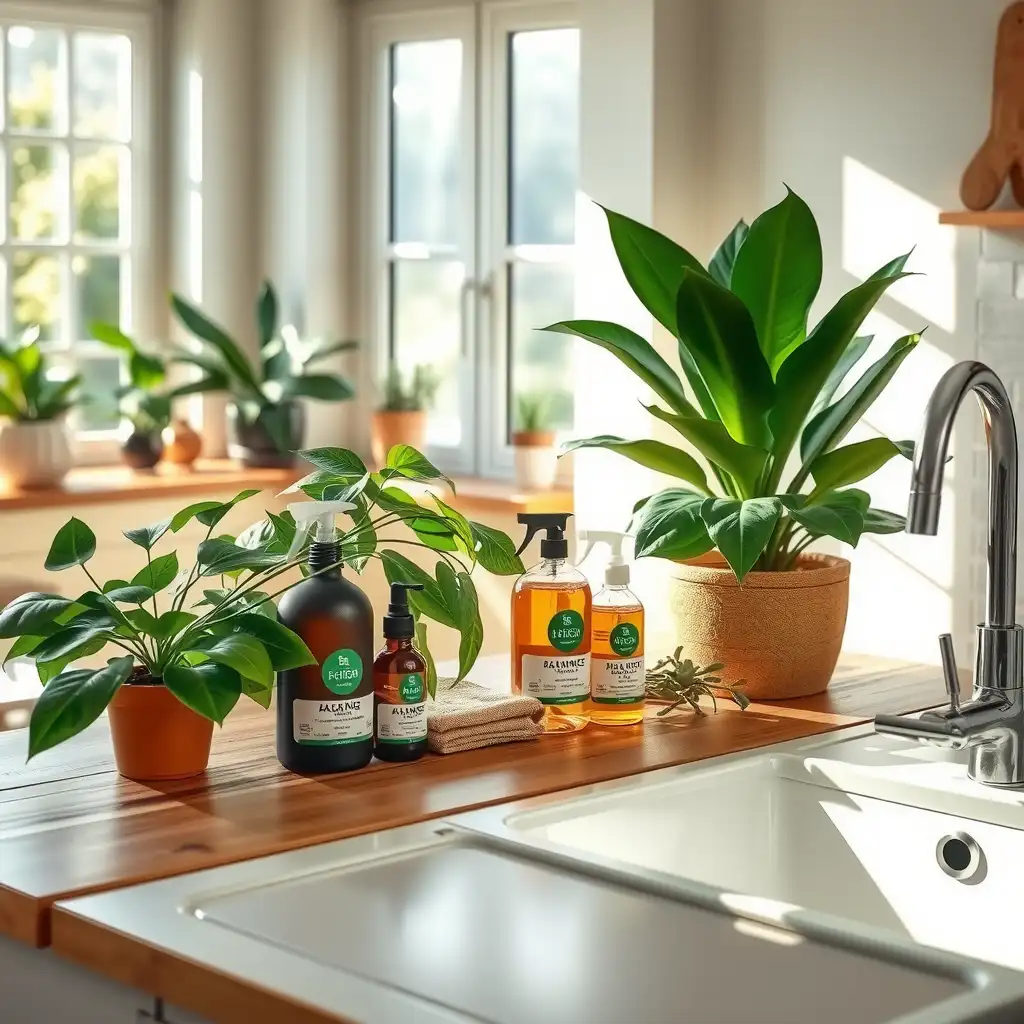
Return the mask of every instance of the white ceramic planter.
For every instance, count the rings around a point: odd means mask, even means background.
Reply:
[[[58,485],[71,467],[72,459],[65,421],[61,419],[36,422],[5,422],[0,425],[0,474],[11,486],[37,488]]]
[[[547,490],[553,487],[556,477],[558,465],[556,448],[552,446],[535,446],[517,445],[514,449],[515,471],[515,482],[518,489],[525,491]]]

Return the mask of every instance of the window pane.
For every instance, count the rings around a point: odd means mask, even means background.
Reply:
[[[543,398],[549,421],[546,428],[567,431],[573,424],[572,379],[572,341],[568,337],[543,332],[537,329],[571,317],[573,312],[573,272],[571,267],[553,264],[516,263],[512,265],[510,314],[513,409],[509,411],[511,420],[514,416],[515,399],[526,395]]]
[[[77,333],[80,340],[88,337],[88,325],[95,321],[121,325],[121,258],[113,255],[76,255],[72,264],[75,281],[78,317]]]
[[[57,146],[42,144],[14,146],[11,155],[11,205],[10,216],[11,234],[15,239],[35,241],[42,240],[58,240],[63,234],[63,222],[64,195],[66,188],[66,152]]]
[[[417,242],[435,244],[454,244],[458,241],[459,137],[462,49],[461,41],[450,39],[396,44],[391,49],[392,74],[391,240],[395,242]]]
[[[393,265],[393,352],[396,363],[404,378],[408,379],[417,365],[428,365],[439,378],[440,383],[428,420],[428,443],[444,446],[458,446],[462,436],[459,387],[460,341],[460,298],[464,272],[463,264],[455,261],[397,260]]]
[[[75,241],[92,240],[117,240],[121,237],[122,221],[120,214],[122,182],[130,182],[129,153],[123,147],[104,146],[100,147],[80,147],[76,153],[74,167],[75,219]]]
[[[7,56],[9,72],[9,123],[14,129],[55,133],[63,131],[66,121],[63,109],[67,91],[66,85],[65,38],[63,33],[56,30],[32,28],[27,26],[12,26],[7,33]]]
[[[120,361],[115,357],[82,358],[76,361],[76,370],[82,378],[80,393],[87,400],[76,410],[75,425],[81,431],[113,430],[117,428],[119,421],[114,394],[121,381]]]
[[[61,283],[60,264],[56,256],[31,252],[16,252],[12,258],[11,264],[13,309],[12,320],[15,334],[33,325],[39,325],[41,340],[50,341],[60,338],[61,310]]]
[[[130,138],[131,118],[131,44],[128,37],[121,35],[80,33],[75,35],[73,45],[74,65],[74,132],[80,136],[125,139]]]
[[[514,244],[571,244],[574,240],[574,206],[578,175],[579,33],[577,28],[517,32],[512,35],[510,65],[511,118],[510,123],[510,241]]]

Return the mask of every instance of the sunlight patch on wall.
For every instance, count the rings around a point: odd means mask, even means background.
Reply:
[[[898,282],[887,294],[938,327],[951,332],[956,330],[956,297],[955,230],[938,224],[939,207],[851,157],[843,157],[842,232],[842,265],[845,270],[860,280],[865,280],[889,259],[915,249],[906,268],[920,275]],[[913,324],[915,331],[925,324]]]

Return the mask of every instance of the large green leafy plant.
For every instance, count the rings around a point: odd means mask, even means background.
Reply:
[[[255,363],[227,332],[195,306],[177,294],[171,296],[172,310],[181,324],[199,343],[199,350],[183,349],[176,352],[175,360],[197,366],[203,373],[192,385],[191,391],[229,390],[245,420],[250,423],[260,420],[280,452],[289,451],[298,445],[300,439],[292,438],[288,408],[295,399],[306,398],[335,402],[351,399],[355,393],[353,385],[341,374],[314,371],[316,364],[335,354],[357,348],[357,342],[303,339],[292,324],[279,325],[279,304],[277,294],[270,280],[263,282],[255,308],[260,357]]]
[[[740,221],[706,266],[663,234],[617,213],[606,211],[612,242],[626,279],[644,306],[677,340],[682,379],[645,338],[615,323],[583,320],[554,324],[548,330],[581,337],[611,352],[652,390],[659,400],[648,407],[651,414],[672,427],[690,447],[681,448],[652,439],[632,440],[606,435],[572,441],[565,449],[604,448],[680,480],[685,486],[669,488],[637,503],[633,524],[637,555],[687,560],[717,548],[741,580],[749,570],[790,570],[811,542],[826,535],[855,546],[863,534],[902,531],[904,517],[872,507],[868,493],[854,486],[897,455],[912,457],[913,444],[876,437],[845,445],[843,441],[920,340],[919,333],[900,338],[836,398],[838,392],[873,340],[856,332],[888,287],[902,278],[909,254],[897,257],[840,298],[810,331],[807,318],[821,282],[823,249],[811,209],[789,189],[785,199],[748,225]]]
[[[39,328],[31,328],[24,333],[16,344],[9,345],[0,341],[0,415],[21,422],[39,422],[57,419],[68,411],[77,402],[80,379],[78,375],[62,377],[55,376],[38,344]]]
[[[220,724],[242,695],[269,707],[275,672],[315,663],[311,653],[298,636],[277,621],[274,600],[297,582],[299,567],[307,572],[305,543],[289,558],[297,526],[289,513],[270,513],[235,537],[214,532],[234,506],[259,492],[245,489],[228,502],[200,501],[155,524],[125,531],[125,537],[144,551],[145,561],[132,579],[99,581],[88,567],[96,551],[96,535],[83,521],[73,517],[56,533],[44,566],[51,571],[81,569],[91,586],[75,599],[51,593],[26,593],[0,613],[0,638],[16,639],[6,659],[26,657],[33,661],[45,688],[33,711],[29,732],[29,757],[72,737],[97,719],[124,683],[163,683],[184,705]],[[302,453],[320,469],[301,483],[301,490],[317,497],[343,497],[356,504],[349,528],[340,536],[341,563],[361,572],[372,557],[380,558],[389,581],[422,582],[424,591],[411,595],[420,647],[428,657],[430,691],[435,692],[436,674],[427,644],[426,618],[460,631],[459,676],[464,678],[477,658],[484,634],[472,572],[477,565],[497,574],[514,574],[523,571],[511,540],[499,531],[469,521],[438,497],[422,506],[394,481],[445,482],[436,469],[416,450],[402,445],[391,451],[386,469],[371,475],[354,454],[343,449],[318,449]],[[194,519],[207,528],[191,566],[181,566],[176,550],[162,552],[158,548]],[[433,575],[386,545],[422,547],[440,554]],[[95,656],[110,645],[123,653],[100,668],[73,667],[75,662]],[[385,539],[380,532],[390,526],[409,527],[410,535]]]

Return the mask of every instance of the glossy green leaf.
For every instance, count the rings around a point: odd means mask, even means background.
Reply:
[[[251,679],[264,686],[272,685],[274,676],[272,664],[267,651],[261,642],[254,637],[241,633],[232,633],[226,636],[197,641],[190,649],[204,654],[209,660],[232,668],[244,678]]]
[[[198,618],[195,614],[181,610],[169,610],[162,613],[157,620],[154,635],[159,639],[167,639],[176,636]]]
[[[659,441],[649,439],[632,441],[611,435],[600,435],[594,437],[574,440],[566,443],[563,447],[564,454],[580,449],[597,448],[611,451],[624,456],[641,465],[654,470],[686,481],[706,493],[710,492],[705,472],[700,465],[689,453]]]
[[[386,548],[381,550],[380,555],[388,582],[419,583],[423,585],[423,591],[409,591],[409,602],[415,611],[451,628],[458,628],[456,619],[447,606],[438,584],[430,574],[401,554]]]
[[[906,518],[898,514],[875,508],[869,507],[864,515],[863,528],[863,533],[882,534],[892,534],[904,532],[906,528]]]
[[[94,641],[109,639],[114,623],[99,624],[86,613],[46,638],[35,648],[34,655],[37,661],[48,662],[69,656],[77,656],[85,646]]]
[[[353,568],[356,572],[361,573],[370,558],[376,551],[378,539],[376,532],[369,518],[361,515],[358,519],[353,516],[353,526],[343,536],[341,542],[341,556],[345,563]]]
[[[364,476],[367,472],[367,468],[361,459],[352,451],[339,447],[322,447],[320,448],[299,450],[298,455],[319,470],[344,478],[346,482],[352,482]]]
[[[651,497],[634,516],[635,554],[636,558],[653,556],[676,560],[690,559],[705,553],[714,546],[700,515],[700,508],[706,496],[685,489],[676,488],[665,490]]]
[[[244,613],[230,621],[235,630],[254,637],[261,643],[269,656],[273,669],[278,672],[317,664],[316,660],[306,644],[296,633],[282,624],[264,615],[249,613]]]
[[[220,538],[213,538],[200,543],[197,549],[197,561],[201,567],[201,576],[212,576],[247,570],[256,571],[281,564],[285,559],[284,555],[263,550],[257,550],[241,547],[234,543]]]
[[[846,490],[830,492],[813,505],[804,505],[803,496],[782,495],[781,500],[787,509],[789,516],[801,525],[813,536],[829,536],[856,547],[864,528],[864,523],[870,500],[866,492],[851,488]]]
[[[525,568],[521,559],[515,552],[515,544],[506,534],[501,531],[477,522],[470,522],[475,545],[475,556],[478,563],[489,573],[506,576],[513,575],[517,576],[524,572]]]
[[[40,683],[46,686],[67,669],[69,665],[100,652],[106,647],[109,641],[107,635],[102,635],[85,642],[80,646],[67,653],[46,661],[36,658],[35,667]]]
[[[130,582],[132,586],[148,587],[153,593],[158,593],[170,585],[178,574],[179,567],[176,552],[171,552],[154,559],[134,576]]]
[[[723,287],[730,288],[736,259],[749,231],[749,227],[745,221],[741,219],[715,252],[708,266],[709,275]]]
[[[178,398],[198,394],[225,391],[229,389],[229,381],[227,375],[222,371],[212,374],[207,374],[175,387],[168,392],[169,398]]]
[[[136,585],[126,585],[106,592],[105,596],[112,602],[139,605],[155,597],[155,591],[148,586]]]
[[[822,274],[822,247],[816,221],[807,204],[787,187],[787,196],[780,203],[761,214],[752,225],[733,269],[731,288],[751,313],[760,347],[773,374],[792,350],[802,343],[806,335],[808,313],[820,286]]]
[[[157,616],[143,606],[129,610],[124,613],[127,619],[136,630],[148,636],[156,637],[159,631]]]
[[[269,709],[273,699],[273,686],[266,686],[249,679],[241,678],[241,688],[243,693],[257,704],[265,709]]]
[[[457,609],[458,627],[460,634],[458,681],[464,679],[474,666],[483,643],[483,626],[479,608],[479,601],[475,586],[469,574],[460,571],[457,575],[459,599]]]
[[[19,637],[11,646],[3,660],[4,667],[10,662],[16,659],[31,656],[45,636],[26,634]]]
[[[138,351],[135,342],[116,325],[93,320],[88,327],[92,337],[104,344],[129,356]]]
[[[195,666],[181,664],[169,666],[164,672],[163,679],[165,686],[177,699],[200,715],[221,725],[237,702],[242,690],[242,682],[239,673],[226,665],[211,661]]]
[[[277,295],[271,280],[263,280],[256,303],[256,317],[259,342],[262,349],[267,346],[276,338],[278,327],[279,306]]]
[[[172,519],[168,518],[148,526],[123,531],[124,535],[129,541],[149,551],[171,527]]]
[[[60,528],[55,536],[43,565],[49,571],[61,571],[87,562],[95,555],[96,545],[96,538],[92,530],[83,521],[72,517],[65,525]]]
[[[81,732],[95,721],[111,702],[119,687],[130,677],[135,660],[130,656],[110,660],[105,668],[75,670],[63,673],[50,681],[38,699],[32,713],[29,728],[29,759]]]
[[[751,570],[765,548],[782,513],[782,504],[778,497],[763,497],[738,501],[730,499],[706,499],[701,506],[700,513],[715,546],[729,563],[739,581]]]
[[[166,370],[162,360],[137,350],[130,357],[128,362],[129,378],[133,387],[140,389],[149,389],[157,387],[163,382],[166,376]]]
[[[288,398],[303,397],[328,402],[346,401],[355,397],[356,391],[352,384],[342,376],[335,374],[307,374],[300,376],[293,376],[288,378],[284,385],[284,397]]]
[[[316,343],[310,346],[301,358],[303,365],[310,365],[333,355],[358,349],[360,342],[353,340],[346,340],[329,343]]]
[[[276,533],[274,525],[268,517],[250,525],[237,535],[235,544],[239,547],[251,550],[265,549],[274,540]]]
[[[874,335],[862,335],[854,337],[830,374],[815,400],[809,415],[809,419],[814,417],[818,412],[829,405],[836,392],[854,366],[859,362],[870,346],[874,339]]]
[[[459,548],[468,554],[472,554],[475,548],[475,540],[471,525],[464,515],[434,494],[433,500],[444,520],[444,525],[450,529],[459,543]]]
[[[446,481],[454,494],[455,487],[451,479],[440,472],[425,456],[412,446],[404,444],[392,446],[387,455],[383,477],[398,475],[412,480],[428,482],[438,480]]]
[[[249,488],[239,492],[229,501],[216,505],[216,507],[200,509],[195,512],[195,517],[201,524],[211,528],[215,526],[238,504],[259,493],[259,489]]]
[[[810,464],[810,471],[814,480],[816,493],[834,490],[859,481],[871,475],[895,457],[902,454],[898,446],[887,438],[878,437],[838,448],[821,455]]]
[[[245,391],[258,392],[258,382],[250,364],[244,353],[223,329],[208,318],[197,308],[177,294],[171,296],[171,307],[175,314],[186,329],[196,337],[213,347],[223,360],[228,370]]]
[[[200,513],[220,508],[222,503],[217,501],[205,500],[190,505],[176,513],[171,519],[170,527],[173,532],[179,531]]]
[[[432,699],[436,697],[437,679],[436,665],[429,647],[426,623],[417,619],[415,627],[416,646],[422,655],[427,666],[426,679],[428,693]]]
[[[35,592],[22,595],[6,605],[0,615],[0,638],[12,638],[45,630],[55,625],[58,616],[72,606],[74,602],[59,595]]]

